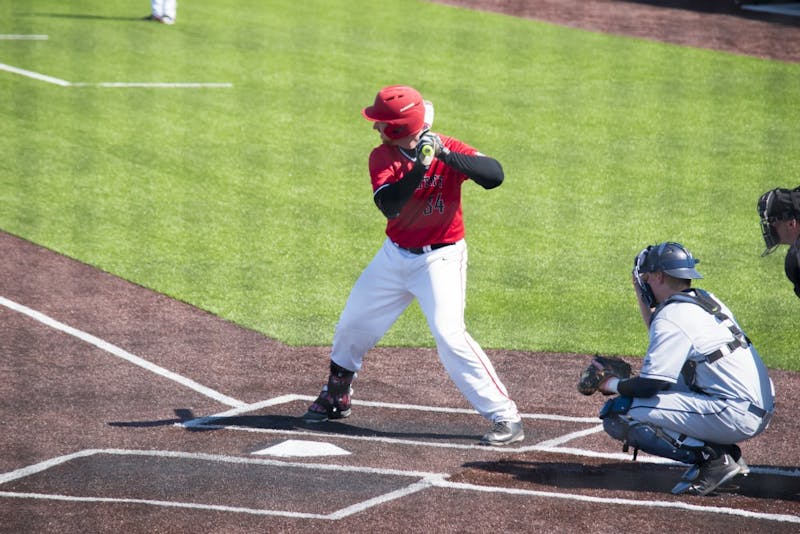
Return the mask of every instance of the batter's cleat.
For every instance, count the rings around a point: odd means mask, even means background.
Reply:
[[[348,394],[341,395],[335,398],[329,392],[326,384],[317,399],[311,404],[303,418],[304,422],[309,423],[317,423],[349,417],[351,413],[350,397],[352,393],[352,388]]]
[[[492,429],[481,438],[480,445],[497,446],[502,446],[521,441],[525,438],[521,421],[514,422],[508,421],[499,421],[494,423]]]
[[[699,472],[697,478],[688,489],[688,492],[694,495],[705,496],[712,492],[720,486],[734,477],[739,474],[741,469],[738,463],[730,455],[726,453],[715,459],[704,462],[699,465]]]
[[[157,22],[168,25],[172,25],[175,22],[173,18],[168,16],[159,16],[152,14],[142,18],[142,20],[148,21],[152,21]]]

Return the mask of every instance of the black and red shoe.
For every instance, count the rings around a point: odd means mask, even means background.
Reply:
[[[341,395],[331,395],[328,391],[328,387],[326,384],[317,399],[311,404],[303,418],[306,423],[316,423],[345,418],[351,415],[351,401],[352,389],[349,387],[349,392]]]

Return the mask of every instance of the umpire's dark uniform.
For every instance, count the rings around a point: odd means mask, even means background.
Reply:
[[[800,299],[800,237],[790,248],[785,259],[785,274],[794,285],[794,292]]]

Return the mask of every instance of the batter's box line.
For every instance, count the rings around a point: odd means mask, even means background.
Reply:
[[[375,436],[355,436],[308,430],[300,430],[257,428],[234,425],[225,425],[215,422],[221,419],[236,417],[257,410],[300,400],[310,402],[316,397],[296,394],[287,394],[244,406],[236,407],[220,413],[174,424],[174,426],[190,429],[227,430],[269,434],[327,438],[334,437],[338,439],[441,448],[521,453],[531,451],[547,452],[621,460],[629,459],[629,456],[621,453],[609,453],[558,447],[564,443],[602,431],[603,427],[597,424],[598,418],[577,417],[548,414],[521,414],[524,419],[550,420],[594,424],[592,428],[570,433],[532,445],[513,447],[489,447],[478,444],[446,443]],[[476,414],[474,410],[466,409],[415,405],[359,400],[352,400],[353,405],[405,410],[413,410],[434,413],[461,414]],[[656,463],[666,462],[675,463],[671,461],[653,457],[652,461]],[[646,455],[642,455],[642,462],[650,458]]]
[[[190,429],[229,430],[266,434],[329,438],[334,437],[338,439],[452,449],[523,453],[532,451],[622,461],[631,460],[630,454],[622,453],[609,453],[571,447],[562,447],[564,443],[603,431],[603,424],[597,424],[598,417],[578,417],[547,414],[521,414],[523,419],[537,419],[596,424],[590,428],[570,433],[531,445],[515,447],[491,447],[475,444],[444,443],[373,436],[354,436],[336,433],[305,430],[272,429],[218,424],[213,421],[237,416],[253,411],[300,400],[313,401],[317,397],[295,394],[287,394],[258,402],[237,407],[220,413],[173,424],[176,427]],[[352,405],[443,413],[475,414],[475,410],[367,401],[353,399]],[[750,466],[751,473],[795,477],[800,477],[800,469],[786,469]],[[681,466],[686,464],[640,452],[637,462]]]
[[[344,466],[325,464],[290,462],[277,460],[257,459],[202,453],[191,453],[176,451],[133,450],[125,449],[86,449],[75,453],[54,458],[4,474],[0,475],[0,485],[42,472],[75,459],[88,457],[101,454],[124,456],[139,456],[194,460],[287,468],[371,474],[419,479],[410,484],[397,489],[345,507],[328,514],[319,514],[196,503],[130,498],[97,497],[27,492],[0,491],[0,497],[13,498],[98,503],[130,503],[156,506],[242,513],[254,515],[261,515],[330,520],[339,520],[367,509],[441,484],[449,474],[354,466]]]
[[[486,486],[442,480],[434,484],[438,487],[463,490],[523,496],[529,496],[550,499],[556,499],[599,504],[607,504],[651,508],[675,509],[680,510],[730,515],[786,523],[793,523],[800,524],[800,517],[787,514],[772,514],[725,507],[695,505],[679,501],[657,501],[599,497],[568,493],[551,492],[502,487]]]
[[[574,448],[562,447],[538,444],[515,447],[490,447],[478,444],[464,444],[448,442],[443,443],[426,441],[374,436],[355,436],[337,433],[299,430],[257,428],[234,425],[222,425],[210,423],[198,424],[190,422],[175,423],[174,426],[178,427],[211,430],[227,430],[262,434],[298,436],[298,437],[333,438],[344,440],[411,446],[467,450],[479,450],[483,452],[510,453],[541,452],[621,461],[630,460],[630,455],[622,453],[610,453]],[[673,461],[640,453],[638,458],[639,462],[677,465],[683,465]],[[598,432],[602,430],[602,424],[583,432],[589,434]],[[577,433],[566,435],[572,440]],[[751,472],[757,469],[751,466]],[[548,443],[555,440],[541,443]]]
[[[228,417],[234,417],[246,413],[264,408],[297,401],[313,402],[317,397],[297,394],[287,394],[258,402],[235,407],[227,411],[213,415],[195,419],[184,423],[184,425],[201,424],[205,421]],[[476,414],[475,410],[471,409],[455,408],[370,401],[354,399],[350,402],[355,406],[360,406],[384,408],[400,410],[411,410],[435,413],[462,414]],[[598,417],[579,417],[550,414],[521,414],[522,419],[536,419],[597,424]]]

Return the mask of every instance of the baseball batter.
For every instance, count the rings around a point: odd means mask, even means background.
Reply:
[[[418,91],[408,86],[394,85],[380,89],[372,105],[362,110],[363,116],[373,123],[382,143],[371,151],[369,161],[374,203],[387,219],[385,241],[352,289],[334,333],[328,383],[304,416],[306,422],[319,422],[350,416],[351,383],[361,367],[364,356],[383,336],[414,299],[418,301],[434,337],[440,359],[451,379],[476,410],[494,425],[479,441],[487,445],[504,445],[524,440],[524,434],[518,410],[485,353],[466,330],[464,319],[467,264],[467,251],[461,201],[461,186],[469,180],[488,190],[502,184],[505,175],[498,161],[451,137],[432,133],[433,105],[424,100]]]
[[[768,425],[774,409],[774,389],[765,365],[727,307],[712,294],[691,287],[691,280],[702,278],[695,268],[697,261],[680,243],[664,242],[645,249],[636,257],[633,278],[643,319],[649,330],[649,346],[639,375],[625,379],[610,376],[599,385],[600,391],[608,395],[620,393],[600,410],[606,432],[625,444],[652,454],[692,465],[672,491],[675,495],[686,491],[704,496],[735,476],[749,471],[737,443],[760,434]]]

